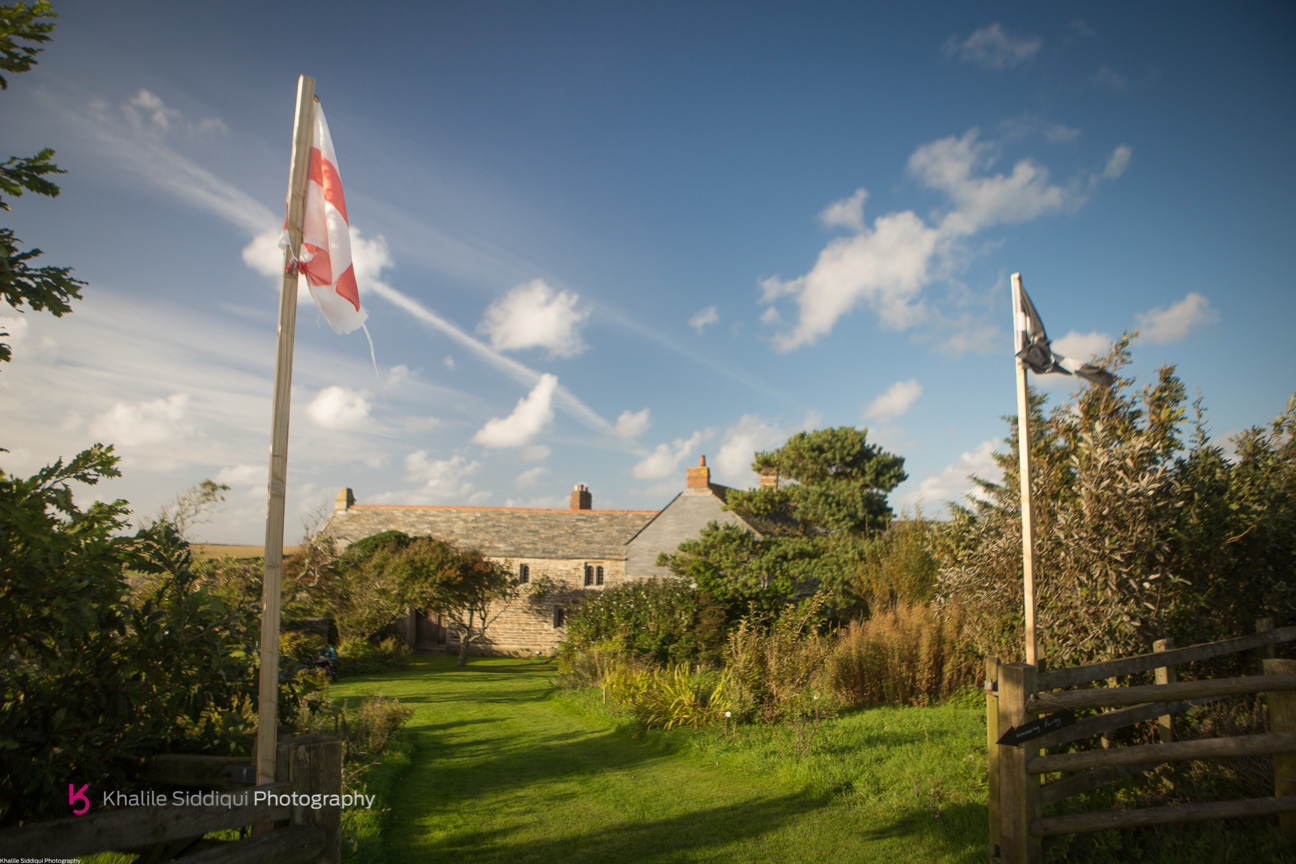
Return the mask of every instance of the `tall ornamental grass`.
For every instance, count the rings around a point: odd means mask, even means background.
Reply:
[[[894,609],[851,624],[841,633],[828,662],[828,674],[831,687],[844,701],[853,705],[900,704],[925,705],[953,695],[976,680],[976,660],[964,637],[966,614],[960,606],[937,607],[931,604],[900,604]]]

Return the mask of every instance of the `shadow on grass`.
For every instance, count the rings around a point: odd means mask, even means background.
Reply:
[[[756,839],[806,818],[828,805],[826,801],[795,795],[790,795],[761,801],[736,803],[661,819],[602,826],[587,826],[585,830],[539,840],[509,837],[515,829],[454,834],[438,839],[418,840],[405,851],[432,855],[443,853],[463,855],[463,859],[482,862],[498,861],[513,864],[562,861],[566,864],[604,864],[608,862],[715,860],[715,852],[727,845]]]

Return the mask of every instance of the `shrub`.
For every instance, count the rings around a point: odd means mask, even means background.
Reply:
[[[724,610],[710,596],[695,590],[682,580],[668,579],[636,582],[603,591],[581,605],[567,622],[567,638],[562,653],[567,656],[600,645],[662,664],[677,663],[699,663],[718,666],[722,658]]]
[[[1256,618],[1296,619],[1296,398],[1267,430],[1256,428],[1236,436],[1237,456],[1232,461],[1209,442],[1199,400],[1194,434],[1185,442],[1185,387],[1170,367],[1162,367],[1154,384],[1134,393],[1127,378],[1111,388],[1090,386],[1045,416],[1042,397],[1032,391],[1028,418],[1032,431],[1032,492],[1034,509],[1037,630],[1041,655],[1052,665],[1070,665],[1145,652],[1155,639],[1171,636],[1182,646],[1249,632]],[[1004,484],[980,483],[990,502],[959,510],[939,545],[939,596],[978,611],[968,622],[968,635],[978,652],[1019,659],[1023,642],[1019,484],[1015,418],[1009,418],[1012,431],[996,461],[1004,470]],[[1104,365],[1116,370],[1130,361],[1129,338],[1115,344]]]
[[[831,651],[832,639],[818,630],[826,599],[817,594],[798,605],[788,604],[771,619],[764,615],[752,614],[742,619],[730,635],[726,648],[728,678],[725,696],[739,720],[753,720],[773,727],[781,750],[788,744],[793,755],[799,757],[808,752],[820,723],[834,714],[824,679],[827,659]]]
[[[959,606],[938,607],[928,604],[902,605],[864,621],[854,622],[840,634],[829,661],[829,679],[833,690],[846,702],[853,705],[902,704],[922,705],[952,695],[976,680],[976,664],[963,636],[965,614]]]
[[[412,657],[412,651],[404,641],[394,638],[388,638],[376,643],[362,639],[343,640],[338,648],[339,660],[339,674],[361,674],[403,668],[408,665]]]

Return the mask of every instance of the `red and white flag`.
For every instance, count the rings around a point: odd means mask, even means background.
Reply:
[[[305,281],[319,309],[334,331],[344,335],[362,326],[368,315],[361,305],[352,261],[347,212],[336,158],[328,126],[318,101],[314,106],[312,135],[307,184],[304,203],[302,245],[298,260],[300,278]],[[288,246],[286,231],[280,245]]]

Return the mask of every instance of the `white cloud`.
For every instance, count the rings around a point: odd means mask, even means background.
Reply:
[[[551,454],[551,449],[544,445],[533,444],[522,448],[522,458],[528,461],[541,461],[548,458]]]
[[[795,326],[774,336],[775,349],[786,352],[813,342],[831,331],[839,319],[862,304],[877,312],[882,326],[899,331],[924,323],[937,327],[941,321],[923,301],[922,292],[929,283],[958,269],[966,238],[995,226],[1034,219],[1082,204],[1084,184],[1078,179],[1063,185],[1052,182],[1046,168],[1027,158],[1016,162],[1009,173],[991,173],[999,147],[994,142],[981,140],[975,127],[960,137],[948,137],[920,146],[909,159],[908,170],[923,187],[942,193],[949,204],[927,221],[910,210],[886,214],[865,225],[862,214],[863,191],[826,209],[821,217],[841,227],[854,224],[853,202],[860,202],[858,232],[829,242],[808,274],[792,279],[769,277],[760,281],[762,303],[773,304],[791,295],[799,313]],[[944,341],[946,350],[982,350],[990,331],[983,327],[978,333]],[[761,317],[767,323],[778,323],[780,317],[772,304]],[[1114,170],[1127,155],[1119,148],[1108,161]]]
[[[1048,170],[1028,158],[1017,162],[1009,176],[983,174],[994,164],[997,147],[993,142],[979,140],[979,131],[973,128],[959,138],[949,137],[921,146],[910,158],[908,168],[926,187],[946,193],[955,206],[942,220],[941,229],[944,234],[956,236],[969,235],[996,224],[1025,221],[1060,208],[1076,196],[1064,187],[1050,184]]]
[[[750,469],[756,453],[776,449],[786,441],[791,433],[772,422],[768,422],[758,415],[746,414],[724,432],[718,452],[711,463],[719,481],[737,488],[749,488],[757,483],[757,475]]]
[[[993,460],[997,441],[992,439],[981,442],[974,450],[964,452],[954,464],[948,466],[938,473],[924,478],[915,489],[899,496],[898,503],[905,508],[935,507],[941,510],[946,502],[964,503],[969,495],[979,497],[980,489],[969,479],[973,475],[994,482],[1002,480],[1002,473]],[[928,509],[924,515],[932,516],[937,515]]]
[[[703,333],[706,327],[719,321],[717,307],[713,305],[705,308],[699,311],[691,317],[688,323],[700,335]]]
[[[1114,340],[1112,335],[1095,331],[1087,333],[1082,333],[1072,330],[1060,339],[1051,340],[1051,345],[1054,351],[1062,356],[1082,362],[1087,362],[1091,357],[1104,355],[1110,350]]]
[[[862,302],[877,310],[885,325],[898,330],[910,326],[922,317],[924,311],[911,303],[929,280],[929,263],[935,252],[939,233],[910,211],[877,218],[873,230],[868,229],[852,237],[835,239],[821,252],[813,269],[803,277],[779,283],[778,293],[795,295],[800,315],[794,329],[775,336],[775,347],[781,351],[788,351],[813,342],[830,331],[838,319]],[[767,286],[766,297],[773,292]]]
[[[1183,340],[1194,329],[1200,326],[1218,322],[1219,314],[1210,308],[1209,298],[1192,291],[1182,299],[1164,308],[1159,307],[1137,315],[1140,334],[1154,344],[1165,344]]]
[[[891,418],[900,416],[907,412],[921,394],[923,389],[916,379],[910,379],[893,383],[885,393],[875,398],[867,407],[864,412],[864,417],[880,419]]]
[[[523,472],[516,478],[515,482],[516,488],[523,489],[538,486],[542,477],[549,473],[550,469],[546,466],[537,466]]]
[[[551,422],[554,416],[552,403],[558,380],[553,374],[543,374],[533,390],[526,396],[519,400],[513,412],[507,418],[493,418],[473,437],[472,442],[488,447],[497,448],[526,446]]]
[[[1122,175],[1128,166],[1132,155],[1132,148],[1127,145],[1120,145],[1110,154],[1103,172],[1103,177],[1107,179],[1114,179]]]
[[[616,423],[613,434],[620,438],[633,439],[647,431],[651,424],[650,408],[645,408],[638,412],[623,411]]]
[[[589,316],[589,309],[578,309],[579,296],[566,292],[556,292],[542,280],[536,279],[514,288],[488,308],[477,330],[490,336],[491,346],[498,350],[516,350],[534,347],[547,347],[551,356],[570,357],[578,355],[587,347],[581,339],[580,328]]]
[[[705,429],[694,432],[688,439],[679,438],[668,444],[664,443],[658,445],[654,452],[636,464],[632,470],[632,475],[638,479],[657,479],[679,474],[681,461],[692,454],[697,447],[714,436],[714,429]]]
[[[863,211],[864,203],[868,194],[865,188],[859,188],[849,197],[833,203],[823,210],[819,215],[820,221],[827,227],[845,227],[860,233],[865,230]]]
[[[307,415],[319,426],[330,429],[354,429],[362,426],[369,417],[370,405],[366,391],[349,388],[338,385],[331,385],[321,390],[307,407]]]
[[[391,499],[404,503],[440,503],[463,504],[479,500],[481,495],[467,479],[479,469],[481,463],[470,461],[459,455],[443,460],[430,459],[425,449],[407,455],[404,461],[408,479],[421,485],[416,493],[394,493],[375,497],[375,503],[388,503]]]
[[[197,433],[194,426],[184,422],[190,396],[186,393],[176,393],[171,396],[131,405],[118,402],[108,411],[95,418],[90,425],[91,433],[111,443],[122,446],[153,444],[179,439],[192,437]]]
[[[1009,35],[997,22],[974,32],[963,41],[951,36],[942,49],[946,55],[984,68],[1000,70],[1015,68],[1027,62],[1037,55],[1043,44],[1042,38],[1036,35],[1017,37]]]

